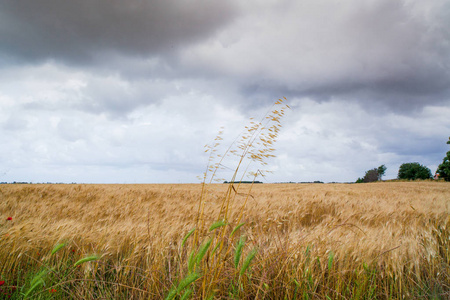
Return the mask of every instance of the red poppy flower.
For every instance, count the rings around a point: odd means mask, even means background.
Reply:
[[[8,217],[7,219],[8,221],[12,221],[12,217]]]
[[[0,286],[4,285],[5,283],[5,281],[0,281]]]
[[[58,290],[54,289],[50,289],[49,291],[50,293],[54,293]]]

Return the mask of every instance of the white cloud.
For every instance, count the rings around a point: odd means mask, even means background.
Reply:
[[[448,112],[448,108],[430,106],[414,116],[406,117],[390,113],[385,115],[371,114],[360,106],[353,103],[344,103],[337,101],[319,103],[306,99],[299,99],[292,102],[293,111],[291,111],[280,137],[277,152],[282,154],[274,161],[276,171],[273,181],[283,181],[283,177],[293,181],[355,181],[358,177],[362,177],[365,171],[385,164],[388,168],[385,178],[396,178],[399,165],[406,162],[417,161],[428,166],[434,171],[445,152],[445,139],[450,127],[449,119],[443,120]]]
[[[5,181],[124,182],[194,182],[205,168],[207,157],[203,152],[203,144],[212,142],[221,126],[225,128],[223,147],[227,147],[243,129],[248,118],[262,116],[276,98],[286,96],[293,109],[287,114],[277,148],[278,157],[268,162],[275,173],[267,177],[268,181],[354,181],[369,169],[384,164],[388,167],[386,178],[395,178],[400,163],[416,161],[435,169],[447,150],[446,142],[450,131],[450,33],[450,6],[446,0],[364,1],[311,0],[299,1],[267,1],[211,3],[207,12],[158,0],[155,7],[161,14],[155,17],[150,10],[136,11],[137,1],[102,8],[102,2],[79,5],[63,4],[28,10],[29,6],[18,9],[17,3],[0,4],[3,9],[0,54],[0,173]],[[96,13],[87,19],[74,18],[73,11]],[[65,27],[54,28],[41,20],[51,20],[57,23],[66,19]],[[118,16],[126,20],[118,32],[113,30]],[[29,38],[13,32],[29,28]],[[33,47],[18,47],[34,40]],[[64,35],[64,30],[69,30],[72,35]]]

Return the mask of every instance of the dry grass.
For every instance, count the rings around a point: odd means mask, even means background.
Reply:
[[[377,286],[374,296],[408,297],[407,293],[415,292],[414,297],[436,295],[449,296],[449,278],[450,184],[443,182],[387,182],[370,184],[265,184],[253,186],[242,220],[245,224],[238,233],[247,235],[247,245],[256,245],[259,249],[252,273],[240,297],[278,299],[294,296],[296,283],[304,290],[309,287],[308,294],[295,294],[304,297],[355,298],[355,286],[344,281],[351,280],[368,283],[359,278],[366,268],[376,270]],[[202,185],[1,185],[0,190],[0,246],[1,276],[20,285],[18,265],[35,260],[43,261],[42,253],[48,253],[57,242],[66,241],[71,247],[61,254],[60,259],[69,259],[72,248],[80,256],[98,252],[102,257],[99,264],[104,276],[103,281],[111,281],[135,292],[127,296],[157,298],[165,295],[174,281],[186,272],[183,268],[187,249],[181,249],[181,242],[186,233],[197,225],[198,205],[202,192]],[[216,221],[228,186],[213,183],[207,188],[204,219],[208,226]],[[250,185],[241,185],[239,195],[230,203],[227,232],[234,228]],[[235,276],[225,267],[222,276],[214,284],[220,288],[229,283],[223,278]],[[227,297],[227,291],[216,291],[216,296]],[[382,278],[391,278],[392,282],[382,285]],[[203,230],[200,240],[210,234]],[[331,268],[326,267],[331,255]],[[231,245],[236,239],[224,241]],[[308,284],[308,271],[312,277]],[[80,291],[75,297],[85,295]]]

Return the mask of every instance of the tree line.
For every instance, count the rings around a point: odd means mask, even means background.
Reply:
[[[428,179],[433,178],[431,171],[429,168],[417,162],[412,162],[410,163],[403,163],[399,168],[397,179],[409,180],[424,179]],[[381,180],[385,173],[386,169],[387,169],[385,165],[382,165],[376,168],[366,171],[363,177],[357,179],[356,183],[360,183],[373,182]],[[436,175],[438,179],[443,179],[446,181],[450,181],[450,151],[448,151],[442,162],[438,167],[436,171]],[[448,142],[447,140],[447,144],[450,144],[450,136]]]

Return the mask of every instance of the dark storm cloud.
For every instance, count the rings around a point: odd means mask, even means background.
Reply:
[[[312,99],[318,102],[325,102],[334,99],[340,100],[346,102],[354,102],[359,103],[364,107],[373,111],[383,113],[387,111],[394,111],[401,114],[405,113],[408,114],[412,111],[419,110],[428,105],[446,105],[450,104],[450,75],[445,72],[434,72],[434,74],[424,74],[420,77],[416,74],[399,78],[391,77],[387,77],[379,80],[369,81],[363,81],[343,80],[339,82],[324,82],[317,86],[307,86],[291,87],[285,86],[277,82],[270,82],[264,79],[261,84],[257,83],[242,83],[240,91],[248,99],[252,99],[256,102],[271,99],[282,96],[289,98],[307,98]],[[418,68],[417,72],[423,71]]]
[[[134,81],[164,81],[194,79],[193,89],[204,90],[210,85],[218,88],[210,94],[220,94],[231,86],[236,92],[235,102],[245,102],[244,108],[267,104],[278,97],[299,98],[306,97],[319,102],[335,99],[358,102],[371,107],[383,106],[398,112],[404,112],[431,104],[448,103],[450,95],[450,4],[445,1],[394,1],[388,0],[366,1],[286,1],[272,2],[256,1],[245,4],[228,1],[217,2],[196,0],[186,1],[141,0],[121,1],[94,0],[68,1],[45,0],[39,1],[19,1],[5,0],[0,5],[0,59],[11,62],[14,57],[23,63],[47,60],[74,64],[86,71],[103,77],[115,73],[135,89],[144,86]],[[91,110],[102,111],[109,103],[114,111],[131,111],[146,100],[137,100],[136,95],[110,94],[103,92],[103,96],[97,94],[87,95],[99,103],[81,103]],[[151,98],[156,99],[174,91],[173,84],[163,84],[167,90]],[[95,91],[87,87],[86,92]],[[100,83],[98,89],[104,89]]]
[[[54,59],[75,62],[88,62],[99,59],[110,52],[118,52],[123,54],[145,56],[163,54],[208,36],[233,17],[234,11],[227,1],[204,1],[200,0],[178,1],[150,0],[152,1],[134,0],[121,1],[117,0],[96,0],[62,1],[55,0],[25,1],[5,0],[0,3],[0,51],[3,55],[3,59],[15,57],[27,61]]]
[[[336,99],[350,100],[367,104],[378,103],[398,111],[406,111],[427,105],[447,103],[450,96],[450,3],[445,1],[392,1],[388,0],[366,1],[305,1],[283,1],[284,5],[274,5],[269,9],[253,8],[254,12],[249,11],[236,27],[217,37],[217,42],[208,48],[202,45],[197,48],[199,60],[193,60],[193,55],[187,56],[186,63],[195,62],[194,69],[199,70],[202,66],[210,74],[229,77],[236,82],[246,99],[254,99],[254,103],[267,96],[306,97],[321,101]],[[243,28],[245,38],[237,33]],[[239,36],[233,41],[229,36]]]

